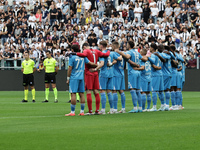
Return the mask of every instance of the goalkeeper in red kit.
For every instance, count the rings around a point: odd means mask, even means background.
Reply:
[[[89,112],[85,114],[88,115],[92,115],[92,98],[91,94],[93,90],[93,92],[95,96],[96,102],[96,110],[94,114],[99,114],[100,100],[99,91],[99,83],[98,70],[97,70],[94,72],[90,72],[91,66],[86,64],[85,67],[85,85],[87,96],[87,101]],[[110,51],[109,51],[106,53],[104,53],[96,49],[90,49],[90,47],[88,43],[85,43],[82,45],[83,53],[76,53],[77,56],[84,57],[86,57],[90,60],[88,61],[95,63],[96,65],[99,58],[100,57],[108,57],[110,55]]]

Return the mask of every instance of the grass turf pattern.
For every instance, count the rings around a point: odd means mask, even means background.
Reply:
[[[80,109],[80,103],[77,103],[76,108],[76,116],[72,117],[66,117],[63,115],[70,112],[70,104],[66,103],[69,99],[68,92],[58,92],[58,103],[53,103],[54,99],[53,92],[50,93],[49,103],[41,103],[44,99],[44,92],[40,92],[36,91],[36,103],[32,103],[31,94],[29,90],[29,103],[20,103],[23,98],[23,91],[17,92],[10,91],[8,92],[0,92],[0,150],[23,150],[27,149],[40,150],[58,150],[67,149],[72,150],[79,149],[83,150],[94,149],[94,150],[103,149],[107,150],[112,149],[116,150],[123,149],[127,150],[132,149],[156,149],[160,150],[165,149],[199,149],[200,145],[200,92],[183,92],[183,103],[185,110],[162,112],[149,112],[133,114],[133,113],[105,115],[91,116],[78,116]],[[133,107],[130,93],[125,91],[126,99],[126,111],[130,111]],[[119,99],[118,104],[118,110],[121,110],[121,102],[120,97],[118,94]],[[106,112],[109,111],[109,104],[107,99]],[[93,96],[93,112],[95,109],[95,102]],[[160,101],[158,100],[157,108],[160,108]],[[88,109],[86,104],[85,111],[86,113]]]

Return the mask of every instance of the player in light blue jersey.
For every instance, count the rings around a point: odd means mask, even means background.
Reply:
[[[152,88],[151,81],[151,64],[149,60],[145,62],[141,60],[140,61],[140,68],[136,68],[137,70],[141,70],[141,94],[142,108],[143,112],[151,110],[150,109],[151,101],[151,97],[150,93]],[[141,57],[142,56],[146,56],[147,52],[147,50],[145,49],[144,49],[140,50]],[[145,109],[146,101],[147,98],[147,109]]]
[[[176,53],[178,61],[177,76],[177,83],[176,98],[176,108],[178,109],[182,109],[182,101],[181,103],[182,99],[182,90],[181,92],[182,86],[183,76],[182,72],[183,68],[184,59],[183,59],[181,54],[179,54],[179,51],[176,51]]]
[[[125,83],[124,70],[125,60],[123,57],[121,61],[118,60],[114,66],[114,81],[113,79],[114,83],[113,97],[114,109],[114,113],[117,113],[117,111],[118,97],[117,93],[118,91],[121,97],[121,102],[122,108],[119,112],[119,113],[123,113],[127,112],[125,110],[125,104],[126,98],[124,93],[125,87]],[[112,44],[112,48],[113,50],[118,49],[119,49],[119,43],[117,42],[113,42]],[[116,51],[115,54],[119,57],[120,57],[120,53],[119,55]]]
[[[177,110],[177,107],[175,106],[176,104],[176,97],[177,81],[177,66],[178,68],[177,54],[175,52],[175,46],[173,45],[170,46],[170,51],[172,52],[175,57],[175,59],[171,61],[172,65],[172,73],[171,88],[171,100],[172,106],[168,109],[173,110]]]
[[[71,111],[69,114],[65,114],[65,116],[75,116],[76,97],[76,93],[79,93],[81,106],[81,110],[79,115],[84,115],[85,100],[84,95],[85,88],[84,85],[84,77],[85,63],[88,64],[89,64],[94,67],[98,66],[97,65],[89,61],[86,57],[84,58],[78,57],[80,56],[72,55],[69,60],[69,66],[67,76],[67,84],[69,84],[69,91],[71,94]],[[80,52],[78,45],[73,45],[72,47],[72,51],[76,52]]]
[[[141,90],[140,81],[140,71],[134,69],[133,67],[139,67],[140,59],[144,60],[142,61],[146,61],[149,59],[145,56],[146,57],[142,57],[140,53],[135,49],[134,48],[134,42],[132,41],[128,41],[127,46],[128,52],[124,53],[118,50],[116,52],[123,56],[124,58],[128,60],[128,88],[130,89],[131,97],[132,95],[132,100],[134,107],[131,111],[128,112],[133,113],[142,112],[142,106],[140,88]],[[137,101],[139,104],[139,110],[137,107]]]
[[[164,88],[164,84],[162,70],[162,62],[160,61],[165,61],[159,54],[159,52],[156,52],[157,46],[156,44],[152,43],[150,49],[151,54],[151,58],[149,58],[149,59],[152,64],[151,72],[152,82],[152,92],[153,108],[149,110],[152,111],[157,111],[157,93],[161,102],[161,108],[158,110],[163,111],[164,111],[164,106],[165,108],[164,101],[164,92],[163,94]]]
[[[165,110],[168,111],[169,109],[170,93],[171,86],[172,70],[171,61],[175,59],[175,58],[172,52],[169,51],[169,46],[165,46],[165,50],[163,51],[162,56],[165,60],[163,63],[162,67],[163,77],[164,83],[165,99]],[[159,47],[158,49],[160,49]]]
[[[114,59],[117,60],[122,60],[122,57],[118,57],[115,53],[116,52],[110,52],[110,53],[109,57],[105,58],[101,58],[99,59],[100,63],[95,69],[96,70],[100,69],[99,80],[100,84],[100,88],[101,98],[102,108],[99,114],[105,114],[106,98],[105,90],[107,93],[107,94],[110,106],[110,111],[107,113],[112,114],[114,113],[113,106],[113,99],[112,90],[114,90],[113,79],[113,63]],[[105,41],[101,41],[99,45],[100,51],[101,49],[103,53],[105,53],[109,50],[106,49],[107,45],[107,42]]]

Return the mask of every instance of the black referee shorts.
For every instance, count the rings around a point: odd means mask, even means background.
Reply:
[[[56,83],[56,77],[55,73],[45,73],[45,83]]]
[[[34,78],[33,74],[23,74],[23,86],[29,86],[27,85],[34,86]]]

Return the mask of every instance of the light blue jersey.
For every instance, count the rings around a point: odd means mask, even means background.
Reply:
[[[158,57],[154,54],[151,55],[151,61],[152,59],[151,63],[152,63],[158,67],[162,67],[162,63]],[[151,75],[152,77],[161,76],[162,74],[162,70],[157,70],[152,67],[151,70]]]
[[[151,79],[151,65],[150,61],[145,61],[147,62],[140,61],[140,66],[144,66],[145,68],[145,69],[141,71],[141,90],[144,92],[150,92],[152,88]]]
[[[136,50],[134,49],[132,49],[127,52],[125,53],[128,54],[131,56],[130,59],[132,61],[138,64],[140,63],[140,59],[142,58],[141,54]],[[132,66],[128,63],[128,75],[136,73],[140,72],[138,70],[134,70]]]
[[[84,75],[85,65],[86,62],[86,64],[90,62],[89,61],[87,58],[88,57],[82,58],[78,56],[74,55],[73,56],[69,58],[69,66],[72,66],[72,70],[70,78],[73,79],[84,79]]]
[[[105,58],[100,58],[100,61],[104,61],[104,65],[103,66],[100,70],[100,76],[107,78],[109,78],[113,77],[113,66],[107,66],[108,60],[111,62],[113,62],[113,59],[117,59],[118,58],[116,54],[114,53],[116,52],[110,52],[110,53],[109,57]],[[105,53],[109,50],[104,50],[103,53]]]
[[[125,60],[126,59],[122,58],[122,61],[117,61],[117,62],[114,66],[114,76],[115,76],[119,77],[124,76],[124,70]],[[116,56],[119,57],[120,57],[120,54],[119,54],[115,52]]]
[[[69,58],[69,66],[73,67],[72,68],[70,79],[69,88],[70,93],[83,93],[85,91],[84,88],[84,76],[85,64],[89,63],[89,60],[86,58],[88,57],[82,58],[78,56],[73,55],[73,56]]]
[[[161,57],[162,56],[165,60],[166,58],[166,62],[163,63],[162,68],[163,76],[171,76],[172,74],[172,69],[171,60],[174,59],[175,59],[175,58],[172,53],[173,52],[169,52],[172,54],[168,55],[170,54],[162,53]]]
[[[140,90],[141,89],[140,76],[140,71],[136,70],[134,70],[132,66],[128,63],[128,88],[131,89],[136,89]],[[132,61],[136,63],[136,64],[140,64],[140,60],[142,57],[140,53],[136,50],[134,49],[129,50],[126,54],[129,54],[131,56],[130,59]]]
[[[112,66],[108,67],[110,66],[107,66],[108,61],[113,62],[113,59],[117,59],[118,58],[116,54],[114,53],[116,52],[110,52],[110,53],[109,57],[105,58],[100,58],[100,61],[104,61],[104,65],[103,66],[100,70],[99,81],[100,85],[100,89],[103,90],[113,90],[114,88],[113,82],[114,78],[113,80],[114,72],[113,74],[114,70],[114,67]],[[103,53],[106,53],[107,51],[108,50],[104,50]]]
[[[140,61],[140,66],[144,66],[145,68],[145,69],[141,71],[141,80],[149,82],[150,80],[151,82],[151,63],[149,61],[143,62],[141,59]]]
[[[117,61],[117,62],[114,66],[114,84],[113,82],[114,86],[114,90],[125,90],[125,84],[124,71],[125,59],[122,58],[122,61]],[[118,56],[116,57],[120,57],[121,56],[117,53],[114,53]]]

